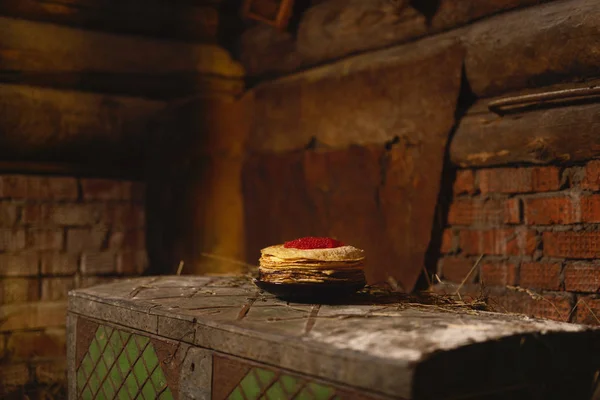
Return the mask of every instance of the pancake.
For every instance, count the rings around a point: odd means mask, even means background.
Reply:
[[[270,246],[261,250],[261,257],[259,261],[259,278],[264,282],[288,284],[292,283],[333,284],[353,284],[365,282],[364,270],[365,256],[364,251],[358,248],[340,243],[338,247],[316,248],[298,248],[281,245]],[[313,243],[319,243],[319,239],[337,242],[327,238],[305,238]],[[303,239],[295,240],[301,243]]]

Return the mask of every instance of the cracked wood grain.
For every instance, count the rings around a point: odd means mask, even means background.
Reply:
[[[316,319],[318,315],[321,306],[319,305],[314,305],[312,308],[305,325],[304,334],[308,334],[312,330],[316,323]]]

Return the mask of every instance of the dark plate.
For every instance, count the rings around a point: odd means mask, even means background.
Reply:
[[[258,279],[254,279],[254,283],[261,289],[274,295],[279,298],[286,300],[291,300],[299,302],[335,302],[351,296],[364,287],[367,282],[356,282],[343,284],[321,283],[309,284],[311,283],[274,283],[262,281]]]

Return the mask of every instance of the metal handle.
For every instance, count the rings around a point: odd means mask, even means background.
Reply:
[[[500,114],[505,113],[509,110],[518,110],[533,106],[539,106],[544,104],[557,102],[564,103],[568,103],[575,102],[579,100],[590,100],[600,96],[600,86],[594,86],[592,87],[576,88],[559,90],[547,92],[532,94],[511,97],[495,100],[488,103],[488,109],[493,112]]]

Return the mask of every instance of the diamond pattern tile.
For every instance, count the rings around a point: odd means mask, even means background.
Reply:
[[[85,356],[77,370],[77,392],[80,399],[107,399],[130,400],[134,399],[151,400],[173,400],[173,395],[167,385],[167,381],[158,359],[155,349],[148,338],[104,326],[99,326]],[[255,379],[265,379],[265,374],[253,378]]]
[[[281,373],[277,373],[272,370],[254,367],[244,376],[238,385],[229,395],[228,400],[327,400],[342,400],[336,392],[337,388],[319,383],[311,382],[299,377]]]

